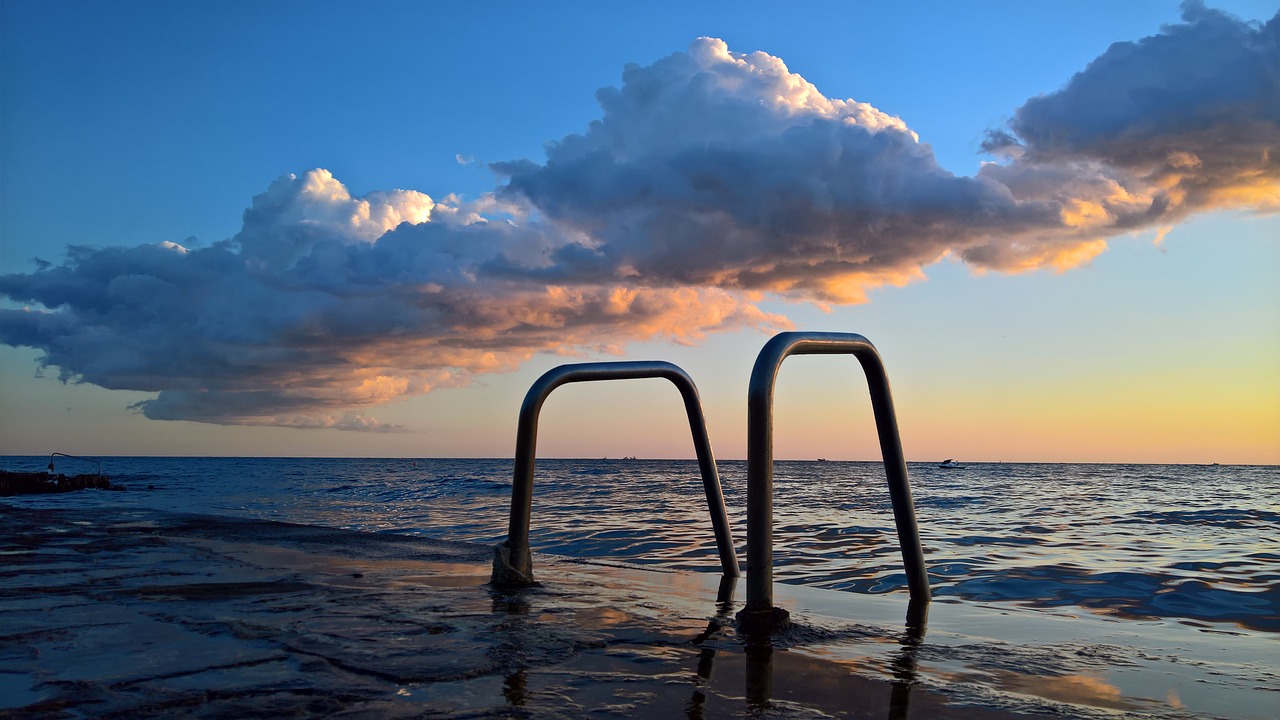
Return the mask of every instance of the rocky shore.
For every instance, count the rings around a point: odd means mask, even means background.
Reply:
[[[113,485],[107,476],[96,474],[82,474],[70,476],[63,474],[55,474],[35,472],[19,472],[0,470],[0,497],[17,495],[59,493],[87,489],[123,490],[123,486]]]

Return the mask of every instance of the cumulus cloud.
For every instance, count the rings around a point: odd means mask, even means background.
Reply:
[[[687,51],[623,71],[622,86],[597,92],[602,116],[583,131],[550,144],[544,161],[520,160],[493,165],[505,180],[493,193],[471,200],[398,189],[356,197],[325,169],[282,177],[253,200],[237,236],[201,249],[170,242],[128,248],[72,246],[63,262],[0,278],[0,293],[26,308],[0,308],[0,342],[37,348],[64,380],[156,394],[135,406],[149,418],[381,432],[399,431],[364,414],[379,404],[469,382],[479,374],[512,370],[537,353],[623,352],[630,342],[659,338],[694,344],[708,333],[747,327],[770,330],[788,327],[787,318],[761,310],[756,303],[769,295],[821,303],[864,302],[868,289],[920,279],[928,265],[949,254],[985,271],[1066,270],[1105,251],[1107,237],[1141,228],[1166,228],[1189,213],[1225,207],[1277,209],[1278,19],[1254,26],[1194,3],[1184,6],[1184,21],[1140,42],[1116,44],[1056,92],[1029,100],[984,145],[996,159],[969,178],[949,173],[905,122],[862,101],[829,98],[773,55],[732,52],[723,41],[700,37]]]
[[[700,38],[687,53],[677,53],[646,67],[628,66],[621,86],[597,93],[604,116],[585,131],[550,145],[545,164],[522,161],[494,165],[509,178],[501,195],[529,203],[550,218],[590,239],[558,248],[547,265],[535,268],[496,264],[492,269],[523,273],[533,269],[548,279],[579,278],[661,285],[693,285],[773,292],[801,298],[841,302],[862,301],[869,286],[903,283],[952,249],[1042,229],[1057,224],[1059,206],[1051,201],[1017,201],[1002,184],[986,178],[957,177],[939,166],[931,151],[903,121],[855,100],[831,100],[776,58],[763,53],[735,54],[720,39]]]
[[[1197,2],[1184,2],[1182,23],[1166,27],[1162,33],[1138,41],[1116,43],[1056,92],[1030,99],[1016,111],[1008,129],[990,133],[985,148],[1015,159],[1009,166],[988,166],[983,174],[1004,183],[1025,198],[1070,197],[1086,216],[1076,218],[1105,228],[1145,227],[1173,222],[1199,211],[1237,207],[1274,213],[1280,206],[1280,13],[1262,25],[1247,23]]]
[[[437,204],[421,193],[394,191],[355,198],[325,170],[278,179],[246,212],[243,231],[227,242],[192,251],[171,242],[127,248],[72,247],[63,265],[0,278],[0,293],[34,307],[0,310],[0,341],[43,350],[42,365],[58,367],[61,379],[158,394],[136,405],[148,418],[373,431],[395,430],[356,412],[389,401],[469,382],[476,374],[512,370],[538,352],[620,351],[629,342],[660,337],[691,344],[710,332],[743,327],[778,328],[788,323],[723,290],[701,288],[634,288],[617,285],[565,285],[482,277],[477,267],[502,249],[520,255],[520,246],[541,243],[545,230],[475,219],[475,208]]]
[[[520,198],[592,241],[563,246],[540,271],[547,278],[625,279],[655,285],[697,285],[773,292],[806,300],[862,302],[869,287],[907,282],[946,253],[954,253],[976,268],[1013,272],[1049,267],[1064,271],[1103,252],[1107,236],[1172,223],[1192,212],[1229,207],[1271,211],[1280,205],[1276,147],[1280,139],[1279,18],[1257,27],[1194,3],[1184,6],[1184,22],[1136,43],[1118,43],[1057,92],[1027,101],[1008,128],[992,131],[984,148],[998,156],[973,177],[955,176],[939,166],[931,151],[903,121],[855,100],[831,100],[773,56],[732,52],[722,41],[702,37],[690,48],[646,67],[628,66],[621,87],[599,91],[603,116],[584,131],[550,145],[544,164],[521,161],[495,165],[510,178],[502,194]]]

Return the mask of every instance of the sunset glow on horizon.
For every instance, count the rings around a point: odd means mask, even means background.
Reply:
[[[338,4],[273,4],[265,10],[141,3],[113,7],[18,0],[1,6],[0,369],[0,454],[181,455],[511,456],[519,401],[537,375],[562,362],[660,358],[684,366],[700,387],[718,457],[744,457],[746,383],[755,354],[773,332],[795,329],[862,333],[880,348],[893,385],[907,459],[1280,464],[1280,99],[1280,14],[1264,2],[1127,7],[1054,3],[974,19],[952,5],[927,5],[930,27],[909,27],[888,8],[813,6],[847,36],[812,31],[813,18],[777,18],[760,7],[520,10],[497,27],[459,10],[380,2],[398,28],[348,16]],[[693,457],[674,391],[649,381],[564,390],[548,403],[539,448],[543,456]],[[877,459],[865,384],[852,358],[792,358],[779,376],[777,458]],[[1008,41],[961,54],[977,28]],[[333,48],[298,66],[299,51]],[[915,50],[881,57],[895,43]]]

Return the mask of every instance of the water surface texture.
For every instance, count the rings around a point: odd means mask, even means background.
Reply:
[[[1082,612],[1132,620],[1164,619],[1217,632],[1275,635],[1280,625],[1280,467],[1069,464],[973,464],[957,471],[915,462],[909,468],[934,599],[1008,603],[1052,613]],[[6,502],[39,507],[127,506],[262,518],[374,532],[402,533],[494,544],[505,538],[512,478],[511,460],[190,458],[108,458],[103,471],[130,489],[122,494],[91,491],[49,497],[11,498]],[[643,460],[539,460],[536,469],[531,539],[535,552],[618,560],[670,569],[720,572],[696,461]],[[775,465],[775,579],[781,582],[859,593],[907,593],[882,466],[878,463],[778,461]],[[720,462],[724,493],[741,561],[745,556],[745,463]],[[42,470],[48,458],[3,458],[6,470]],[[73,472],[93,468],[59,457],[58,471]]]

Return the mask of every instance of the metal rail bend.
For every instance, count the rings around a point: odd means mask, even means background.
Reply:
[[[48,471],[53,472],[55,468],[54,457],[64,457],[97,464],[97,475],[101,477],[102,471],[102,463],[100,460],[66,454],[65,453],[53,452],[50,457],[50,461],[48,465]]]
[[[497,586],[516,587],[533,583],[529,535],[538,420],[542,405],[552,391],[567,383],[625,379],[664,378],[672,382],[680,392],[687,413],[724,575],[736,578],[739,570],[717,470],[697,389],[689,375],[677,365],[659,361],[636,361],[569,364],[556,367],[543,374],[526,393],[519,415],[508,539],[496,548],[492,583]]]
[[[772,411],[775,380],[781,363],[792,354],[852,354],[858,359],[866,376],[887,476],[895,522],[913,606],[929,602],[930,591],[904,458],[888,382],[880,356],[870,341],[857,333],[785,332],[774,336],[760,352],[751,374],[748,401],[747,520],[747,594],[745,607],[739,615],[740,622],[749,627],[775,627],[786,622],[787,611],[773,606],[772,569],[773,423]]]

